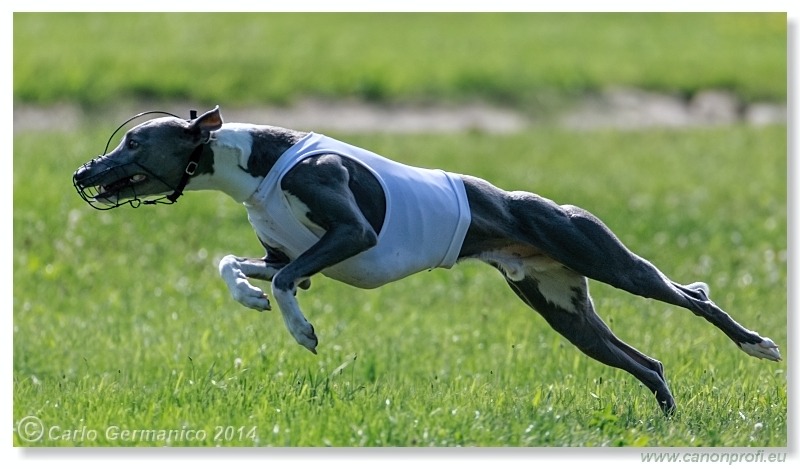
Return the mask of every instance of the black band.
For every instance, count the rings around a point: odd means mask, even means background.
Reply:
[[[191,177],[195,174],[198,164],[206,145],[202,143],[200,146],[196,147],[190,156],[189,160],[180,181],[174,190],[172,194],[165,196],[170,202],[175,203],[176,201],[182,194]]]

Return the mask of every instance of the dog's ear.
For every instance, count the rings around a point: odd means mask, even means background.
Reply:
[[[189,129],[191,133],[200,137],[202,141],[209,141],[210,132],[221,129],[223,122],[218,105],[212,110],[208,111],[190,122]]]

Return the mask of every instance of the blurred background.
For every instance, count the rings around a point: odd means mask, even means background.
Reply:
[[[218,104],[233,117],[290,126],[396,132],[471,128],[510,133],[534,124],[557,124],[575,128],[665,126],[728,124],[742,121],[763,124],[785,121],[786,79],[786,14],[533,14],[529,13],[437,14],[310,14],[242,13],[218,14],[29,14],[14,14],[14,74],[15,128],[69,126],[75,120],[110,112],[115,118],[134,113],[148,104],[208,107]]]

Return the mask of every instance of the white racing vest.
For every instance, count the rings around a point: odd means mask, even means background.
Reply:
[[[298,219],[290,207],[286,194],[281,189],[281,180],[301,160],[318,154],[334,154],[353,160],[371,172],[383,188],[386,200],[386,215],[375,246],[322,271],[326,276],[360,288],[374,288],[421,271],[438,267],[450,268],[455,264],[471,220],[471,216],[463,181],[458,175],[439,170],[421,169],[393,161],[371,152],[319,134],[310,133],[282,154],[254,193],[244,202],[250,222],[260,239],[270,246],[281,251],[293,260],[321,239]]]

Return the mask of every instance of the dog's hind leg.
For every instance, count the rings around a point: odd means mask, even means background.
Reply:
[[[579,243],[580,249],[589,246],[592,253],[603,256],[595,262],[602,268],[586,263],[586,267],[591,273],[590,277],[641,296],[655,299],[686,308],[713,324],[721,330],[743,350],[750,355],[776,361],[780,360],[780,354],[776,345],[773,341],[745,328],[710,300],[708,286],[700,281],[689,285],[682,285],[671,280],[648,261],[634,254],[621,243],[600,220],[584,210],[575,207],[567,206],[563,209],[568,213],[577,236],[586,241]]]
[[[546,199],[527,193],[512,193],[508,205],[509,214],[517,225],[513,231],[518,240],[540,249],[542,253],[581,275],[609,284],[637,295],[662,301],[686,308],[718,327],[744,351],[753,356],[777,361],[781,358],[777,345],[771,340],[743,327],[709,299],[707,285],[698,282],[687,286],[673,282],[648,261],[631,252],[617,238],[599,219],[582,209],[572,206],[560,206]]]
[[[675,402],[666,382],[662,364],[658,361],[645,355],[616,337],[613,333],[596,313],[588,291],[587,279],[560,265],[548,261],[545,269],[530,268],[536,264],[529,263],[524,269],[524,276],[520,278],[520,268],[493,264],[505,273],[507,282],[518,296],[528,305],[541,314],[551,326],[587,355],[607,365],[625,370],[644,384],[655,396],[661,409],[669,415],[675,410]]]

